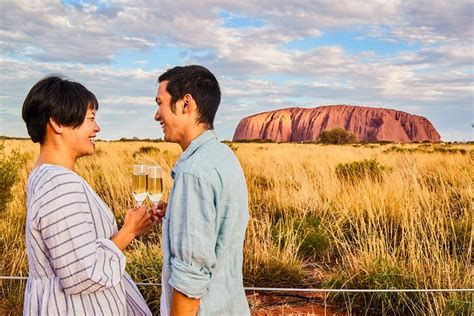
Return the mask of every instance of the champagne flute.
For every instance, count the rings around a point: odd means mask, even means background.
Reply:
[[[162,170],[161,166],[154,165],[148,166],[147,179],[148,197],[155,207],[161,199],[163,194],[163,187]]]
[[[147,195],[147,170],[146,165],[133,165],[133,196],[138,206],[141,206],[144,200],[146,199]]]

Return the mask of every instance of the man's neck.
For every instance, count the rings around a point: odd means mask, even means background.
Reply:
[[[194,126],[190,129],[186,131],[184,139],[179,143],[183,151],[183,152],[188,148],[192,141],[193,141],[197,138],[202,134],[210,129],[208,125],[200,124]]]

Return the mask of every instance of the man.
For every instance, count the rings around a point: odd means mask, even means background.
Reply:
[[[156,100],[158,107],[155,118],[161,124],[166,141],[177,143],[181,146],[183,153],[173,168],[171,174],[174,180],[169,197],[163,224],[162,252],[163,258],[161,309],[161,315],[249,315],[249,309],[243,286],[242,268],[243,254],[243,244],[248,218],[248,199],[245,178],[239,162],[231,150],[225,145],[219,142],[213,130],[213,121],[220,102],[220,88],[214,75],[202,66],[193,65],[170,69],[158,78],[159,85]]]

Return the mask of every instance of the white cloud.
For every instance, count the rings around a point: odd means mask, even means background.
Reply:
[[[16,114],[30,86],[48,73],[62,73],[84,83],[98,96],[102,112],[109,122],[127,120],[127,111],[133,111],[136,117],[148,117],[150,125],[154,123],[147,105],[153,105],[157,77],[164,69],[148,67],[157,56],[130,61],[130,66],[118,68],[110,66],[116,56],[126,51],[146,52],[155,47],[181,47],[183,55],[176,63],[203,63],[218,75],[223,93],[223,102],[218,114],[228,123],[222,132],[232,135],[232,119],[236,126],[240,117],[285,105],[319,105],[323,103],[340,103],[388,106],[415,111],[419,114],[432,114],[428,109],[450,107],[466,110],[472,107],[473,87],[472,65],[473,57],[473,4],[469,2],[423,1],[410,2],[406,1],[248,1],[128,1],[122,0],[69,6],[59,1],[21,1],[1,3],[3,13],[0,28],[0,56],[1,108]],[[285,44],[310,37],[320,37],[333,31],[354,31],[363,35],[361,41],[368,38],[411,45],[411,50],[382,54],[371,48],[353,54],[345,43],[315,45],[308,48],[288,49]],[[222,16],[224,10],[235,16],[257,20],[263,25],[236,28],[227,27]],[[126,121],[132,132],[140,131],[139,123]]]

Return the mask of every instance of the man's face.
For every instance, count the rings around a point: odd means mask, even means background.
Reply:
[[[164,139],[170,142],[179,143],[182,139],[182,120],[179,116],[179,111],[175,111],[176,113],[173,112],[171,108],[171,96],[166,89],[168,81],[162,81],[159,85],[156,97],[155,99],[158,106],[157,111],[155,115],[155,120],[159,122],[162,128],[164,135]]]

